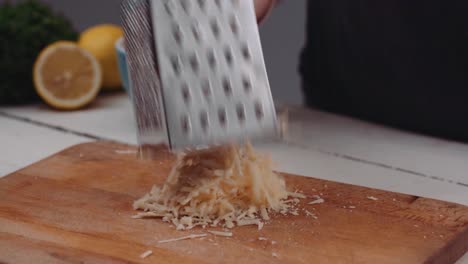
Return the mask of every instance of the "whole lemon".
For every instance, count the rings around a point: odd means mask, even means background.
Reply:
[[[119,89],[122,85],[118,68],[117,55],[115,49],[115,44],[118,39],[123,36],[123,32],[122,28],[116,25],[108,24],[104,24],[91,27],[81,33],[78,42],[79,46],[87,50],[94,55],[100,64],[103,76],[102,77],[102,85],[104,90],[112,90]]]

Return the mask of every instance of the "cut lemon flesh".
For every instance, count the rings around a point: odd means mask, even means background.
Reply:
[[[34,82],[36,90],[40,96],[46,103],[55,108],[69,110],[78,109],[88,104],[94,100],[100,89],[102,78],[101,68],[95,57],[89,52],[82,48],[78,47],[75,43],[66,41],[61,41],[50,45],[41,52],[34,66]]]

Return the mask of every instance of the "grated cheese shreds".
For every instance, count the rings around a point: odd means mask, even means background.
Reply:
[[[305,198],[303,194],[287,192],[284,178],[272,170],[272,162],[267,156],[258,154],[249,143],[241,147],[233,145],[180,154],[166,181],[162,187],[154,186],[148,194],[134,202],[134,209],[144,211],[138,214],[133,218],[145,218],[154,217],[173,224],[179,230],[187,230],[197,226],[208,227],[206,226],[230,228],[246,225],[257,225],[260,230],[264,222],[270,220],[269,213],[291,213],[294,209],[293,204],[297,199],[286,200],[288,197],[299,198]]]
[[[315,200],[312,201],[307,204],[313,205],[311,204],[317,204],[324,203],[324,199],[317,195],[314,195]]]
[[[306,216],[309,216],[315,219],[318,219],[318,217],[314,214],[307,210],[305,210]]]
[[[153,251],[152,250],[148,250],[144,252],[140,255],[141,260],[142,259],[144,259],[153,254]]]
[[[208,235],[206,234],[193,234],[186,236],[177,238],[162,240],[158,241],[159,244],[174,242],[184,240],[199,238],[205,237]]]
[[[259,231],[263,229],[264,223],[262,222],[260,222],[258,226],[258,229]]]
[[[231,237],[233,236],[232,232],[228,232],[216,231],[207,231],[210,233],[216,236]]]

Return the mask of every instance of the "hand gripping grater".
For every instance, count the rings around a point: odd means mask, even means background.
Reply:
[[[125,34],[125,41],[133,102],[137,118],[140,145],[145,146],[155,145],[161,142],[161,130],[167,131],[167,139],[171,149],[200,148],[255,137],[272,137],[277,134],[276,116],[266,71],[255,14],[253,0],[125,0],[122,5],[122,15]]]

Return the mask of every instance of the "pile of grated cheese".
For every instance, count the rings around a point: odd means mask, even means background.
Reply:
[[[264,222],[270,219],[269,213],[293,214],[297,215],[298,209],[294,206],[299,202],[298,198],[305,198],[303,194],[288,192],[283,177],[272,170],[272,162],[267,156],[257,153],[249,143],[242,146],[233,145],[180,154],[166,181],[162,187],[154,186],[150,192],[140,199],[134,202],[134,209],[144,211],[137,214],[134,218],[140,218],[155,217],[174,224],[178,230],[187,230],[199,226],[205,227],[209,226],[214,227],[232,228],[236,226],[257,225],[260,230],[263,226]]]

